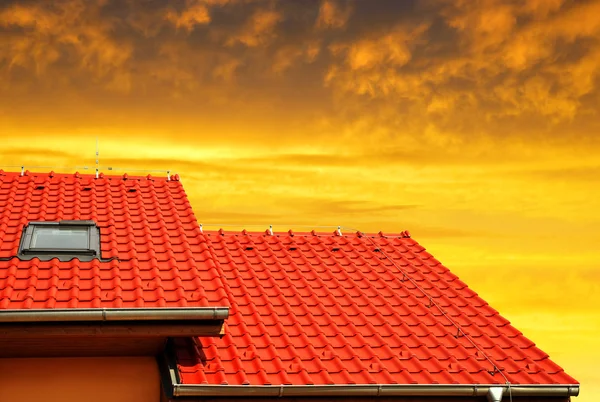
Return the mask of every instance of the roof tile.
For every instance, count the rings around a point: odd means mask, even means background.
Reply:
[[[229,298],[233,313],[228,321],[229,325],[244,322],[255,326],[243,332],[244,340],[269,352],[252,357],[252,376],[246,376],[250,384],[391,384],[396,382],[413,384],[444,383],[503,383],[503,377],[494,371],[491,361],[499,367],[511,382],[549,383],[574,380],[553,363],[544,369],[532,374],[527,370],[528,351],[548,362],[548,356],[540,356],[526,338],[446,268],[433,259],[414,239],[401,237],[337,236],[321,234],[268,234],[245,232],[243,245],[233,233],[222,232],[214,244],[215,234],[206,237],[213,250],[219,249],[216,268],[230,289]],[[229,342],[240,342],[240,333],[232,332],[222,340],[199,340],[200,345],[212,345],[204,353],[209,361],[222,361],[220,350]],[[213,379],[217,372],[182,374],[182,381],[189,384],[200,383],[203,374]],[[254,253],[246,260],[239,262],[234,258]],[[227,378],[228,384],[241,384],[232,376]],[[261,378],[255,372],[258,367],[265,372]],[[290,362],[281,366],[278,361]]]
[[[211,268],[203,247],[203,235],[184,229],[198,226],[180,181],[157,179],[106,176],[98,179],[87,175],[41,174],[30,173],[26,176],[2,172],[0,178],[0,308],[122,307],[197,306],[218,305],[226,298],[219,274]],[[100,226],[102,261],[83,262],[76,259],[67,262],[30,260],[20,262],[16,257],[23,228],[30,221],[72,220],[94,220]]]
[[[498,384],[508,380],[516,384],[575,384],[573,379],[405,232],[395,235],[295,233],[201,232],[179,179],[101,176],[28,173],[24,175],[0,172],[0,308],[154,307],[226,305],[231,307],[223,338],[175,339],[175,350],[182,383],[189,384],[271,385],[288,384]],[[100,226],[102,259],[91,261],[22,261],[16,258],[23,226],[31,220],[93,219]]]

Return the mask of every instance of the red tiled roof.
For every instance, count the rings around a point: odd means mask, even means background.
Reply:
[[[176,339],[176,356],[182,384],[276,385],[341,384],[488,384],[505,383],[504,375],[512,384],[573,384],[577,383],[478,296],[405,233],[394,236],[375,236],[304,233],[292,234],[201,232],[179,179],[104,176],[96,180],[94,176],[0,173],[0,308],[157,307],[227,305],[231,307],[224,338]],[[102,259],[114,259],[104,262],[19,260],[16,255],[23,226],[30,221],[79,220],[96,220],[101,231]],[[494,364],[503,373],[494,373]]]
[[[383,384],[502,384],[507,380],[493,368],[495,364],[512,384],[573,384],[577,383],[530,341],[415,241],[407,236],[312,234],[224,233],[208,233],[206,239],[229,297],[230,311],[224,338],[177,339],[177,360],[182,384],[274,385]]]
[[[97,180],[93,175],[63,174],[7,173],[0,171],[0,309],[62,308],[214,306],[226,299],[223,288],[180,181],[176,176],[172,179],[152,177],[103,176]],[[23,228],[29,221],[56,221],[61,220],[94,220],[100,228],[102,261],[81,262],[77,258],[67,262],[38,260],[22,261],[16,258]]]

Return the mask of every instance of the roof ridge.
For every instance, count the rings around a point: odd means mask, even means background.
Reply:
[[[398,233],[369,232],[355,231],[343,233],[336,230],[332,232],[318,231],[314,229],[307,231],[294,231],[290,229],[287,231],[271,231],[271,225],[245,224],[209,224],[199,223],[200,227],[203,234],[208,235],[238,235],[255,236],[260,235],[266,237],[270,237],[275,236],[279,237],[282,235],[291,237],[300,236],[330,237],[332,236],[348,238],[364,237],[375,238],[411,238],[411,234],[408,230],[404,230]],[[338,226],[317,226],[303,225],[283,224],[278,226],[297,227],[304,227],[308,228],[312,227],[317,229],[330,228],[338,228]],[[266,227],[265,231],[241,229],[241,230],[232,229],[228,230],[222,227],[233,227],[237,228],[244,227]],[[205,226],[219,227],[219,229],[204,230]]]
[[[145,176],[129,175],[128,173],[118,174],[107,174],[103,172],[98,172],[98,178],[96,177],[95,173],[81,173],[78,171],[71,173],[57,173],[53,171],[45,172],[32,172],[28,170],[16,171],[6,171],[0,168],[0,182],[2,177],[34,177],[63,178],[72,177],[78,179],[84,179],[89,178],[93,179],[116,179],[131,180],[174,181],[180,181],[180,176],[177,174],[171,175],[169,172],[167,176],[154,176],[150,173]]]

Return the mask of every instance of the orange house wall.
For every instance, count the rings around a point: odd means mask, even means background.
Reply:
[[[159,374],[156,360],[151,357],[117,357],[101,358],[10,358],[0,359],[0,401],[36,402],[40,401],[49,402],[159,402],[161,393]]]

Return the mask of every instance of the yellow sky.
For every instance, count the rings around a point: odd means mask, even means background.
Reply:
[[[405,229],[583,384],[579,402],[600,399],[600,375],[595,365],[600,356],[600,287],[600,152],[600,0],[494,0],[475,2],[468,0],[347,1],[203,0],[151,1],[68,0],[51,2],[39,1],[3,1],[0,10],[0,165],[64,166],[59,172],[94,165],[95,137],[99,137],[102,169],[169,169],[179,173],[199,219],[206,225],[228,223],[263,230],[272,223],[276,230],[287,230],[290,225],[342,225],[368,231],[398,232]]]

